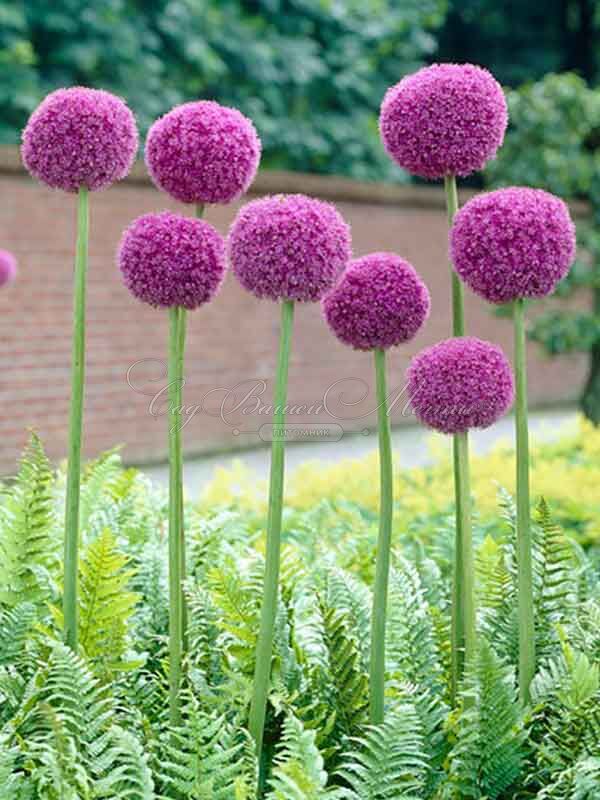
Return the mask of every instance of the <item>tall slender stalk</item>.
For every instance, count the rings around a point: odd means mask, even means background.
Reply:
[[[281,331],[274,397],[274,418],[271,459],[266,555],[263,598],[257,647],[253,694],[249,717],[249,730],[255,742],[260,764],[271,666],[275,619],[277,609],[283,500],[285,441],[285,411],[294,307],[294,302],[285,300],[281,305]]]
[[[386,376],[386,355],[384,349],[374,350],[378,412],[379,454],[380,464],[380,510],[375,583],[372,613],[370,666],[370,724],[381,724],[384,720],[385,680],[385,650],[386,618],[388,595],[393,507],[393,485],[390,418],[388,410]]]
[[[71,398],[69,422],[69,440],[66,497],[64,548],[64,587],[63,602],[64,636],[66,643],[75,651],[78,645],[78,558],[81,452],[85,367],[86,280],[87,274],[89,228],[89,193],[87,188],[82,186],[78,192],[77,237],[74,279],[74,318],[73,325]]]
[[[514,304],[515,373],[516,379],[516,452],[517,470],[516,474],[517,520],[518,617],[519,623],[519,684],[521,701],[525,703],[529,698],[529,687],[535,672],[535,631],[533,597],[532,548],[530,521],[529,446],[527,388],[527,373],[526,342],[524,312],[524,299],[517,299]]]
[[[451,270],[452,292],[452,314],[453,336],[458,337],[465,335],[464,289],[462,282],[452,267]],[[450,175],[445,177],[444,184],[445,188],[448,223],[450,228],[453,223],[454,217],[458,210],[458,197],[456,179],[454,175]]]
[[[184,560],[183,555],[183,525],[182,482],[183,464],[181,442],[181,413],[186,311],[181,307],[169,308],[169,350],[168,369],[170,414],[169,419],[169,702],[170,720],[173,725],[178,725],[181,721],[179,692],[181,683],[183,640],[183,598],[182,585]]]
[[[461,533],[461,565],[460,574],[462,585],[461,599],[462,603],[461,611],[463,632],[464,659],[468,664],[474,655],[476,644],[476,619],[474,593],[474,568],[472,534],[469,452],[469,439],[468,432],[456,434],[454,438],[457,461],[457,470],[460,477],[457,493],[460,495],[458,505],[457,527]]]
[[[184,584],[187,576],[186,557],[185,520],[184,509],[183,486],[183,478],[180,483],[179,492],[180,516],[180,548],[181,570],[180,580],[181,590],[182,643],[183,654],[188,652],[188,612],[187,603],[184,590]],[[180,345],[182,355],[185,351],[185,347],[187,320],[187,316],[184,309],[182,309],[183,315],[179,334],[181,338]],[[199,203],[194,206],[196,218],[203,219],[205,208],[204,204]]]
[[[465,598],[465,560],[470,560],[470,554],[465,554],[465,536],[470,537],[470,531],[465,533],[463,529],[464,519],[470,519],[470,509],[463,509],[462,504],[465,495],[461,467],[460,448],[457,435],[453,439],[453,464],[456,516],[456,529],[453,577],[451,625],[451,695],[453,702],[457,695],[459,681],[463,671],[465,642],[465,628],[469,598]],[[464,287],[455,271],[451,268],[452,296],[452,314],[453,336],[465,336]],[[446,202],[449,228],[458,209],[458,195],[455,175],[445,177]]]

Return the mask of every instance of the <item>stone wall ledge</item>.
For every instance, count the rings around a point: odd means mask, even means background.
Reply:
[[[344,177],[265,169],[258,172],[249,194],[258,195],[285,193],[301,193],[332,201],[418,208],[445,208],[445,199],[443,189],[439,184],[424,185],[358,181]],[[27,174],[20,159],[19,147],[12,145],[0,145],[0,174]],[[131,184],[143,185],[151,183],[142,160],[138,160],[124,182]],[[586,203],[576,201],[570,205],[575,216],[586,216],[590,213]],[[471,189],[460,189],[462,203],[478,192]]]

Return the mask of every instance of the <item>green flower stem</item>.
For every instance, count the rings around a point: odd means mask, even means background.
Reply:
[[[456,523],[455,552],[454,556],[451,625],[451,694],[452,702],[456,699],[460,677],[462,675],[465,643],[465,624],[466,614],[465,581],[463,576],[465,556],[464,551],[464,535],[462,529],[464,514],[461,505],[464,494],[461,479],[459,444],[456,435],[453,439],[453,466],[455,493]],[[464,287],[455,271],[451,268],[453,336],[465,336]],[[446,201],[449,227],[451,227],[458,208],[458,198],[456,180],[454,174],[445,178]]]
[[[64,549],[64,587],[63,602],[64,636],[66,642],[74,651],[78,648],[78,561],[81,449],[85,371],[85,344],[86,288],[89,230],[89,193],[87,188],[82,186],[78,191],[77,240],[74,281],[74,318],[73,327],[71,397],[69,424],[68,470],[67,475]]]
[[[274,415],[268,511],[266,556],[263,597],[257,646],[253,693],[249,717],[249,730],[255,742],[260,764],[270,676],[275,621],[277,608],[283,499],[285,440],[285,407],[287,400],[287,387],[294,308],[293,301],[283,301],[281,308],[281,330],[274,399]]]
[[[452,292],[452,310],[453,336],[458,337],[465,335],[464,289],[464,286],[455,271],[451,268]],[[445,187],[448,222],[450,228],[452,226],[455,214],[458,210],[458,197],[456,180],[454,175],[446,176],[444,183]]]
[[[457,526],[461,534],[461,564],[460,573],[462,584],[461,600],[462,604],[461,611],[463,634],[464,661],[469,663],[475,655],[476,643],[476,620],[474,590],[474,570],[472,530],[470,477],[469,452],[469,439],[468,432],[455,434],[456,469],[459,478],[457,491],[458,499],[457,508],[459,512],[457,518]]]
[[[525,703],[529,698],[529,687],[535,672],[535,631],[533,597],[532,548],[530,518],[529,447],[527,389],[527,371],[526,342],[524,312],[524,300],[519,298],[514,304],[515,369],[516,383],[516,459],[517,463],[516,484],[517,508],[517,555],[518,589],[519,651],[519,684],[521,700]]]
[[[174,307],[169,310],[170,331],[169,336],[169,359],[168,363],[169,403],[170,412],[169,419],[169,707],[171,724],[179,725],[181,721],[179,693],[181,683],[183,640],[183,598],[182,585],[184,560],[183,555],[183,514],[182,491],[183,463],[181,441],[181,416],[186,310],[181,307]]]
[[[380,511],[375,582],[372,615],[370,669],[370,724],[381,724],[384,720],[385,680],[385,642],[390,560],[393,507],[393,478],[391,440],[391,430],[387,399],[386,372],[386,355],[384,350],[376,349],[374,353],[376,378],[376,388],[378,411],[379,450],[380,468]]]
[[[184,584],[187,576],[186,557],[185,523],[184,510],[183,485],[183,478],[179,486],[180,522],[180,548],[181,570],[180,576],[181,596],[182,640],[182,647],[183,653],[187,653],[189,649],[188,632],[188,612],[187,603],[184,590]],[[180,351],[183,355],[185,351],[186,330],[187,316],[185,310],[181,309],[182,313],[182,317],[180,321]],[[194,206],[195,216],[202,219],[205,211],[205,205],[199,203]]]

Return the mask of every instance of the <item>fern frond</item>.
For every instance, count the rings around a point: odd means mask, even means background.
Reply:
[[[426,779],[427,763],[422,730],[418,714],[412,704],[404,703],[391,713],[382,725],[367,727],[363,735],[349,739],[354,748],[345,754],[342,765],[335,775],[348,786],[340,790],[339,796],[351,800],[417,800],[422,797]]]
[[[31,603],[21,603],[0,613],[0,666],[8,664],[19,664],[24,656],[27,639],[37,619],[37,610],[35,605]]]
[[[54,475],[39,438],[33,433],[22,457],[19,472],[13,485],[8,489],[0,506],[0,603],[12,607],[21,602],[41,603],[49,599],[52,592],[53,578],[58,565],[58,550],[60,543],[56,521],[54,490]]]
[[[223,716],[209,715],[201,711],[194,702],[184,710],[186,726],[176,729],[170,729],[164,736],[160,761],[159,779],[162,790],[161,798],[184,797],[188,800],[235,800],[237,790],[240,797],[244,796],[240,787],[253,786],[256,778],[256,766],[253,759],[248,762],[248,737],[241,729],[228,723]]]
[[[546,502],[543,498],[537,506],[537,526],[534,530],[534,570],[535,578],[534,597],[536,628],[536,654],[539,659],[552,654],[558,647],[557,626],[561,624],[568,624],[575,616],[578,588],[573,547],[560,527],[553,522]]]
[[[84,552],[79,565],[79,642],[82,651],[99,672],[107,675],[114,671],[131,668],[132,664],[124,659],[129,642],[128,623],[134,612],[140,596],[128,590],[135,571],[129,568],[129,559],[117,548],[115,538],[109,530],[104,530],[99,537],[91,541]],[[62,625],[62,612],[56,608],[52,610],[58,623]]]
[[[114,490],[118,483],[122,470],[122,465],[118,447],[101,454],[97,459],[87,463],[83,470],[80,495],[80,529],[85,534],[94,524],[94,519],[99,517],[108,512],[114,504]],[[101,527],[106,527],[103,520]]]
[[[494,642],[495,651],[512,662],[517,661],[518,647],[518,628],[515,579],[508,562],[512,545],[498,544],[491,536],[487,536],[477,550],[475,563],[478,606],[478,625],[487,640]]]
[[[443,669],[437,645],[435,629],[419,574],[413,566],[403,559],[398,559],[396,567],[391,571],[389,595],[386,651],[388,672],[396,677],[416,684],[421,687],[428,687],[439,691],[443,683]]]
[[[26,689],[20,706],[5,729],[9,737],[7,745],[18,745],[20,766],[26,765],[38,792],[34,797],[55,798],[123,800],[152,800],[151,779],[141,748],[131,732],[127,733],[118,724],[118,715],[115,701],[98,682],[81,658],[61,643],[53,646],[47,664],[41,665]]]
[[[281,739],[274,761],[272,776],[269,782],[270,790],[267,795],[267,800],[325,800],[333,797],[333,793],[326,789],[328,779],[321,754],[315,743],[315,732],[304,729],[301,722],[292,713],[286,717],[283,727]]]
[[[7,738],[0,736],[0,797],[12,800],[19,800],[26,798],[25,792],[26,788],[25,783],[29,783],[22,769],[18,765],[19,749],[15,746],[10,745]]]
[[[462,692],[462,709],[456,723],[456,742],[450,754],[450,782],[461,797],[477,800],[484,796],[495,800],[513,785],[521,773],[525,754],[522,712],[517,699],[514,669],[501,661],[483,637],[480,642],[474,663],[467,665]]]
[[[423,796],[427,798],[433,797],[436,791],[441,785],[445,775],[444,768],[449,752],[449,745],[446,726],[449,710],[440,696],[427,688],[423,689],[412,684],[403,683],[399,686],[398,709],[393,696],[390,701],[390,713],[395,714],[402,713],[403,704],[407,701],[413,706],[419,719],[419,729],[422,733],[423,747],[426,763],[425,780]]]
[[[134,572],[128,565],[128,558],[117,549],[115,538],[109,530],[105,530],[99,537],[88,545],[80,565],[80,581],[79,637],[81,648],[93,662],[100,662],[109,669],[118,669],[123,666],[122,659],[127,647],[127,637],[128,621],[134,611],[139,596],[129,590],[129,584]]]
[[[600,669],[598,664],[591,663],[586,654],[573,649],[568,642],[563,641],[561,656],[547,661],[542,665],[531,684],[531,699],[534,709],[532,736],[535,743],[538,781],[541,787],[557,774],[570,768],[578,758],[596,754],[600,749]]]
[[[366,585],[349,572],[340,568],[333,567],[325,572],[325,594],[327,605],[343,612],[346,616],[355,632],[360,651],[363,668],[368,671],[370,655],[371,625],[371,614],[372,600],[371,593]]]
[[[537,800],[597,800],[600,786],[600,757],[587,757],[577,761],[574,766],[559,773],[551,783],[540,790],[537,796]]]
[[[329,670],[329,653],[326,640],[322,606],[319,598],[318,589],[314,581],[310,579],[296,586],[291,598],[292,626],[292,639],[297,652],[300,663],[305,665],[307,670],[311,671],[316,670],[324,674]]]
[[[264,567],[261,560],[257,559],[247,562],[237,561],[227,555],[221,564],[210,569],[207,579],[212,601],[220,612],[218,624],[222,632],[220,644],[233,667],[234,663],[244,673],[253,675],[255,650],[262,593],[262,578]]]
[[[328,605],[326,592],[319,592],[314,583],[299,588],[294,600],[292,623],[292,637],[304,678],[297,697],[293,698],[294,713],[301,721],[304,727],[315,731],[317,745],[325,758],[327,770],[333,768],[344,738],[357,733],[367,717],[367,695],[368,677],[363,665],[363,659],[349,612]]]
[[[336,726],[346,735],[351,735],[366,721],[368,677],[362,666],[361,654],[351,620],[347,613],[328,606],[323,606],[323,615],[325,639],[329,654],[329,670],[328,677],[333,692],[332,707],[336,715]]]
[[[135,736],[118,726],[112,726],[104,735],[90,745],[90,753],[95,765],[95,771],[99,776],[94,783],[94,800],[155,800],[154,785],[147,758]]]
[[[135,573],[131,579],[131,590],[139,595],[140,599],[131,622],[135,637],[134,646],[139,651],[148,653],[147,663],[154,669],[166,653],[168,637],[168,597],[167,560],[164,548],[151,541],[136,554],[131,563]]]

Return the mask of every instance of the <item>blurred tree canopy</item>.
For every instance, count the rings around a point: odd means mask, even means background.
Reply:
[[[508,93],[508,103],[511,123],[504,143],[496,160],[490,163],[485,173],[487,181],[493,185],[528,185],[546,189],[568,200],[583,199],[589,204],[591,215],[577,223],[579,247],[578,260],[568,276],[559,286],[557,297],[568,298],[583,287],[592,291],[593,302],[589,312],[569,307],[551,308],[535,318],[529,335],[542,344],[550,355],[575,352],[588,352],[590,357],[589,375],[581,401],[583,412],[596,423],[600,425],[600,91],[590,89],[582,78],[572,73],[558,75],[550,74],[537,83],[531,83]]]
[[[436,53],[436,32],[445,19],[446,0],[293,0],[47,0],[0,0],[0,142],[15,142],[31,110],[49,90],[62,86],[81,84],[105,88],[125,97],[136,114],[143,134],[153,119],[178,103],[204,96],[239,108],[253,119],[264,143],[264,166],[340,174],[366,179],[400,175],[384,156],[377,134],[377,116],[384,89]]]
[[[596,39],[600,24],[600,3],[596,0],[508,0],[500,3],[489,0],[451,0],[446,22],[440,33],[438,55],[440,61],[466,61],[486,65],[502,84],[514,86],[527,81],[540,79],[549,72],[575,71],[588,81],[597,79],[599,53]]]

